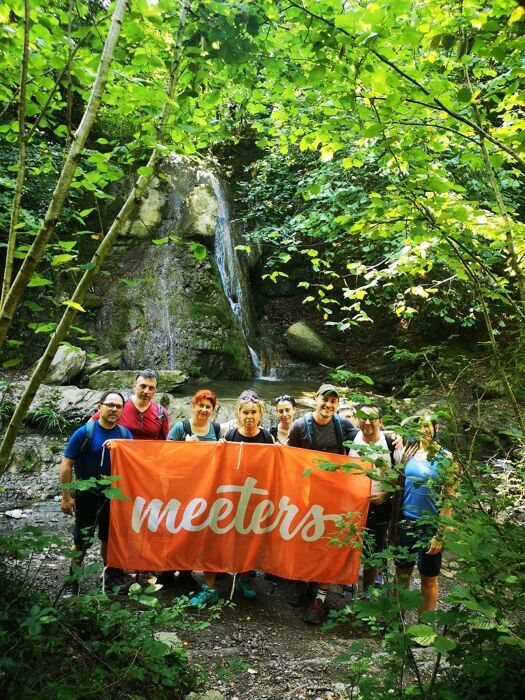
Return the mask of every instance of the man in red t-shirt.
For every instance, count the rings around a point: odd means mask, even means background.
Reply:
[[[129,430],[135,440],[165,440],[169,431],[169,419],[166,410],[159,404],[152,401],[157,389],[157,375],[153,370],[145,369],[138,374],[133,385],[133,395],[126,400],[123,411],[118,423]],[[98,412],[92,416],[92,420],[98,420]]]

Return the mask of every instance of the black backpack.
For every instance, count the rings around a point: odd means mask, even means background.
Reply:
[[[90,421],[85,424],[85,435],[80,450],[80,454],[83,455],[88,452],[92,442],[94,431],[95,425],[97,421]],[[122,426],[117,424],[116,427],[120,434],[120,439],[127,439],[128,435],[126,429]]]
[[[182,424],[185,435],[192,435],[191,424],[189,419],[183,419]],[[220,439],[220,424],[216,423],[217,422],[212,421],[213,430],[214,430],[216,442]]]
[[[343,444],[344,440],[343,431],[340,417],[337,413],[333,415],[334,426],[338,449],[339,454],[346,454],[346,449]],[[314,442],[314,424],[312,413],[308,412],[304,417],[307,435],[310,445],[310,449],[316,449]]]

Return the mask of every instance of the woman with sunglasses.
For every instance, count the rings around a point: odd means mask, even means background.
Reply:
[[[438,581],[442,560],[442,537],[440,533],[440,518],[451,516],[450,496],[454,493],[457,471],[451,455],[437,441],[437,422],[429,413],[417,417],[415,434],[404,449],[401,461],[402,468],[397,492],[394,497],[391,536],[391,542],[398,545],[401,551],[395,559],[397,581],[408,589],[414,566],[417,562],[421,583],[422,601],[418,613],[435,610],[439,592]]]
[[[286,445],[288,440],[288,434],[294,419],[296,402],[293,396],[287,395],[282,395],[276,398],[275,403],[277,416],[279,421],[277,425],[271,427],[269,431],[278,444]]]
[[[255,443],[276,443],[270,432],[261,426],[262,418],[264,414],[265,410],[264,402],[260,399],[256,393],[250,390],[246,390],[240,396],[237,402],[235,411],[237,427],[230,429],[225,435],[225,441]]]
[[[261,423],[265,409],[264,402],[260,399],[256,393],[251,390],[246,390],[240,396],[236,405],[236,413],[237,427],[228,431],[225,436],[226,441],[234,442],[275,444],[275,440],[268,430],[261,427]],[[248,571],[238,575],[236,582],[236,590],[240,592],[246,599],[251,600],[257,596],[255,589],[250,584],[250,580]]]

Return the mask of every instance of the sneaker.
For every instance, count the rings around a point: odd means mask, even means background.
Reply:
[[[248,600],[253,600],[257,595],[256,591],[251,587],[248,577],[242,575],[237,578],[235,586],[236,591],[242,593],[243,597]]]
[[[288,604],[294,607],[303,607],[316,598],[318,586],[314,583],[308,583],[297,581],[293,589],[288,594],[286,597]]]
[[[211,590],[207,585],[208,584],[203,584],[199,593],[191,598],[188,602],[189,607],[198,608],[204,608],[213,605],[219,601],[219,594],[216,588]]]
[[[79,583],[76,579],[71,581],[67,581],[64,585],[62,591],[62,598],[68,599],[79,595]]]
[[[125,573],[125,571],[121,569],[110,567],[105,567],[103,574],[103,588],[106,593],[114,591],[118,593],[125,594],[128,592],[130,587],[134,581],[133,581],[132,577]]]
[[[310,605],[305,613],[303,617],[303,621],[308,624],[313,625],[318,625],[322,624],[325,619],[327,615],[327,610],[326,603],[317,597]]]

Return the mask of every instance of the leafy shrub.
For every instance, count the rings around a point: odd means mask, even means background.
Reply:
[[[140,602],[148,601],[148,608],[140,609],[132,602],[119,602],[97,592],[62,601],[58,604],[46,593],[37,589],[28,582],[28,573],[20,563],[14,563],[13,557],[27,557],[34,549],[41,550],[57,539],[42,534],[38,528],[30,527],[22,531],[0,537],[0,552],[3,562],[0,566],[0,583],[3,593],[0,599],[0,693],[4,698],[59,698],[82,697],[121,698],[181,698],[195,686],[197,678],[189,666],[184,651],[154,638],[154,631],[167,624],[176,625],[182,614],[181,607],[162,608],[152,596],[140,596]],[[6,564],[6,555],[10,556],[11,566]]]

